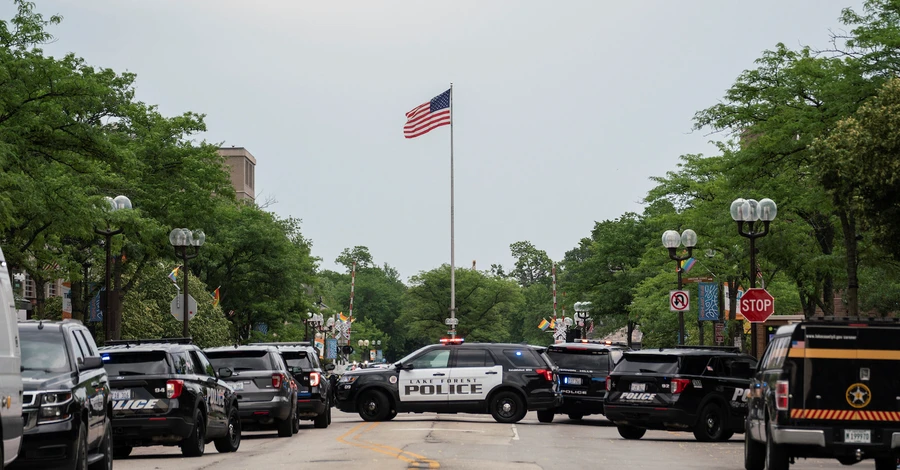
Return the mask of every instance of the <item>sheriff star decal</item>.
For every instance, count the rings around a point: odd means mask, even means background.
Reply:
[[[860,383],[857,383],[850,386],[847,390],[845,394],[846,399],[850,406],[857,409],[866,407],[870,402],[872,397],[870,389],[864,384]]]

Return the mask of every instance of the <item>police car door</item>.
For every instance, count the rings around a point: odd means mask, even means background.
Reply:
[[[450,375],[449,363],[451,352],[449,347],[437,347],[428,350],[416,357],[404,363],[399,373],[399,395],[401,402],[427,402],[432,401],[447,402],[449,398],[446,381]]]
[[[479,348],[458,348],[456,352],[456,360],[455,365],[452,369],[448,383],[449,399],[453,401],[460,400],[485,400],[491,390],[502,382],[503,376],[503,366],[496,364],[489,351]]]

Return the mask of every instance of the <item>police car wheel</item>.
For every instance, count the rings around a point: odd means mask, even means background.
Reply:
[[[625,439],[632,440],[636,440],[642,438],[646,432],[646,429],[632,426],[622,425],[618,425],[617,429],[621,437]]]
[[[568,418],[572,420],[579,420],[583,419],[583,415],[582,414],[574,413],[570,413],[569,415],[568,413]]]
[[[697,440],[701,442],[709,442],[722,441],[726,433],[726,417],[723,409],[717,403],[708,403],[702,408],[693,432]]]
[[[390,405],[388,399],[383,393],[376,391],[370,391],[365,394],[360,401],[358,407],[358,411],[361,418],[365,421],[385,421],[391,413]]]
[[[132,452],[133,448],[129,446],[113,446],[113,460],[123,459],[127,458]]]
[[[182,454],[187,457],[199,457],[203,455],[205,451],[206,440],[205,423],[202,413],[199,410],[195,412],[194,419],[194,426],[190,435],[182,441],[181,446]]]
[[[768,428],[766,446],[765,461],[767,470],[788,470],[789,466],[789,458],[784,446],[776,444],[772,438],[773,434],[773,428],[770,422]]]
[[[898,461],[896,457],[884,457],[880,458],[875,458],[875,470],[895,470],[898,466]]]
[[[765,447],[763,444],[752,439],[749,432],[745,432],[744,437],[745,442],[744,449],[744,464],[745,470],[763,470],[765,465]]]
[[[396,410],[391,410],[391,411],[387,418],[388,421],[394,419],[397,415],[398,414]]]
[[[550,423],[553,421],[555,413],[551,410],[542,410],[537,411],[538,421],[544,423]]]
[[[492,416],[497,422],[504,423],[515,423],[521,420],[526,415],[527,411],[521,398],[516,393],[508,391],[504,391],[498,393],[491,398],[490,411]]]

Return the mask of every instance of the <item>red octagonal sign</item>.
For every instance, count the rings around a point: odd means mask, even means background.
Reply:
[[[753,323],[765,322],[768,317],[774,313],[774,297],[764,289],[760,288],[753,288],[747,290],[740,299],[740,312],[747,320]]]

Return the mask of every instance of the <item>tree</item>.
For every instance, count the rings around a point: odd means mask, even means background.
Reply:
[[[512,257],[516,259],[515,268],[510,272],[510,276],[516,279],[521,286],[525,287],[537,283],[543,283],[549,285],[551,282],[551,271],[553,262],[544,250],[538,250],[530,241],[519,241],[510,245]],[[503,272],[501,268],[498,272]]]
[[[364,268],[369,268],[374,266],[372,255],[370,253],[368,248],[364,246],[355,246],[353,249],[345,248],[335,260],[335,263],[345,266],[348,272],[350,272],[354,263],[356,264],[357,269]]]

